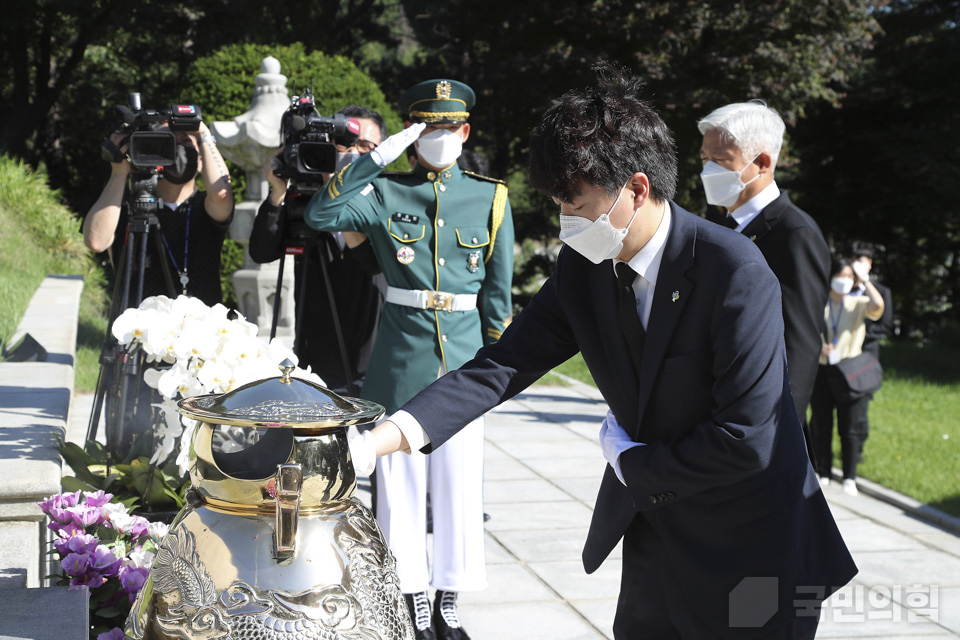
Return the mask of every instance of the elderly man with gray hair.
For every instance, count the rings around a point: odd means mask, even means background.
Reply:
[[[808,451],[813,459],[809,429],[806,414],[817,372],[824,308],[828,294],[830,252],[819,227],[811,217],[792,203],[786,191],[778,188],[774,175],[785,129],[783,121],[777,113],[759,100],[722,106],[697,122],[703,141],[700,154],[703,166],[701,177],[708,203],[726,208],[727,225],[754,241],[780,282],[787,362],[792,395],[807,441]]]

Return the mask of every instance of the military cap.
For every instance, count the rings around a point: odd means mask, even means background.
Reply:
[[[399,101],[400,111],[409,115],[411,122],[423,122],[429,124],[454,124],[467,122],[470,110],[475,104],[475,93],[469,86],[459,81],[442,79],[434,79],[419,83],[405,91]]]

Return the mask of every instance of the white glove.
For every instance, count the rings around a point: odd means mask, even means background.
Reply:
[[[866,262],[860,261],[856,261],[852,263],[852,268],[857,277],[862,281],[865,282],[869,281],[869,267]]]
[[[600,445],[605,459],[614,470],[619,480],[626,485],[619,463],[619,457],[624,451],[637,446],[643,446],[643,443],[638,443],[632,440],[625,430],[618,423],[612,411],[608,411],[607,415],[602,424],[599,435]]]
[[[415,123],[409,127],[389,137],[385,140],[374,150],[370,154],[373,158],[381,167],[385,167],[402,155],[407,147],[419,138],[420,134],[426,127],[426,123]]]
[[[370,476],[375,469],[377,456],[373,437],[371,431],[367,430],[358,435],[353,437],[348,440],[348,444],[356,475],[359,476]]]

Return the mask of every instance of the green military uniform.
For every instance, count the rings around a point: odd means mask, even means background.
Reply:
[[[457,368],[473,357],[479,347],[496,341],[510,321],[512,308],[510,291],[513,266],[514,231],[506,187],[501,182],[462,171],[456,164],[438,173],[418,164],[411,173],[381,173],[381,168],[369,154],[341,170],[309,203],[304,217],[310,226],[323,231],[358,231],[368,236],[389,286],[400,289],[478,295],[477,308],[466,312],[418,308],[386,303],[362,393],[364,397],[384,405],[390,414],[443,373]]]
[[[435,125],[430,133],[411,131],[393,135],[381,145],[387,156],[375,150],[338,172],[307,206],[304,219],[315,229],[362,232],[370,240],[389,287],[362,395],[393,412],[443,374],[468,362],[483,345],[497,341],[511,319],[511,285],[513,265],[514,230],[506,186],[502,182],[462,171],[456,162],[474,96],[472,89],[453,80],[431,80],[409,89],[399,101],[412,121]],[[438,638],[468,638],[458,627],[451,636],[451,621],[456,621],[455,592],[483,589],[486,585],[483,521],[483,418],[474,422],[427,459],[420,452],[391,454],[377,460],[377,517],[396,559],[402,591],[408,596],[417,639],[430,637],[430,627],[434,627]],[[411,173],[381,173],[381,166],[401,153],[400,148],[419,134],[418,158],[436,168],[418,163]],[[427,567],[426,492],[430,486],[434,531],[431,569]],[[426,590],[430,584],[437,589],[437,604],[431,624]],[[456,125],[444,134],[442,125]]]

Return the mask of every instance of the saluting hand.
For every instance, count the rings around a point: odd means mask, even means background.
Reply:
[[[392,135],[385,140],[374,150],[369,153],[381,167],[385,167],[401,156],[409,145],[419,138],[421,132],[426,128],[426,124],[422,123],[415,123],[402,131]]]

